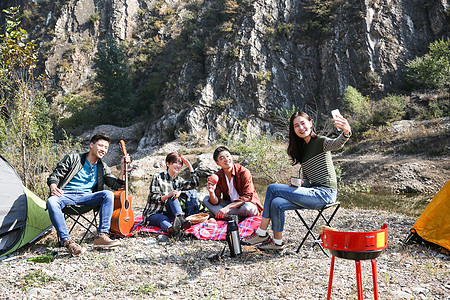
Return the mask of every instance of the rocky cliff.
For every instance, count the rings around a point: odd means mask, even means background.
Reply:
[[[375,98],[393,92],[399,92],[406,62],[425,52],[429,43],[439,38],[449,36],[449,4],[447,0],[418,1],[414,0],[348,0],[192,0],[81,0],[59,1],[46,0],[2,1],[1,6],[20,5],[25,9],[24,23],[32,38],[36,39],[40,48],[41,71],[47,74],[51,87],[47,97],[64,113],[64,107],[57,103],[62,96],[89,90],[95,76],[94,59],[98,44],[109,34],[113,35],[118,43],[126,46],[130,60],[136,97],[148,106],[151,117],[145,118],[147,128],[140,139],[138,149],[144,149],[165,142],[184,132],[208,142],[215,140],[219,131],[239,126],[235,118],[248,121],[247,129],[257,132],[269,132],[273,130],[273,116],[283,107],[296,107],[325,113],[341,105],[341,97],[346,87],[350,85]]]

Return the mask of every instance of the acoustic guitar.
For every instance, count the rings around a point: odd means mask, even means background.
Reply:
[[[133,228],[134,224],[134,215],[131,204],[133,198],[128,193],[128,163],[125,166],[125,184],[124,188],[114,192],[114,208],[113,213],[111,219],[111,232],[120,235],[125,236],[129,234]],[[125,142],[121,139],[120,144],[124,157],[128,154],[125,146]]]

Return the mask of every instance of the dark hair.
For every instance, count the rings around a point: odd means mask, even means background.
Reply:
[[[230,153],[231,153],[225,146],[221,146],[216,149],[215,150],[213,154],[213,158],[217,163],[219,155],[219,154],[224,151],[226,151]]]
[[[287,153],[291,159],[292,165],[300,163],[303,152],[303,148],[305,144],[304,139],[300,138],[295,132],[293,123],[295,118],[300,116],[308,120],[308,121],[312,121],[308,114],[304,112],[296,112],[290,117],[289,128],[289,143]],[[316,138],[317,134],[313,123],[311,130],[311,138]]]
[[[108,142],[109,144],[110,142],[110,137],[104,133],[103,132],[99,132],[92,136],[91,141],[90,139],[90,143],[94,143],[94,144],[99,140],[104,140]]]
[[[167,163],[171,164],[176,162],[180,160],[182,161],[181,159],[181,155],[177,152],[173,152],[169,153],[166,157],[166,163]]]

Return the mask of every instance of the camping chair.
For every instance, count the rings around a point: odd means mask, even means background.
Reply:
[[[65,219],[70,219],[74,222],[69,232],[69,236],[71,233],[77,224],[78,225],[86,230],[83,235],[79,242],[80,245],[86,236],[88,232],[94,233],[94,235],[97,234],[98,228],[97,216],[99,215],[100,205],[96,206],[82,206],[73,204],[69,204],[64,207],[62,211],[64,214]],[[90,229],[94,226],[95,232]],[[92,211],[92,214],[88,215],[87,213]]]
[[[314,242],[313,247],[318,244],[324,254],[328,256],[323,247],[320,239],[320,235],[316,236],[313,231],[320,217],[325,221],[326,225],[331,227],[330,223],[334,217],[338,210],[340,206],[340,202],[336,201],[336,202],[325,205],[321,208],[317,210],[317,214],[314,220],[310,226],[306,222],[302,216],[299,210],[294,210],[306,228],[307,232],[303,239],[298,247],[296,252],[298,253],[308,237],[311,235]],[[329,218],[324,215],[324,211],[333,207],[335,208]]]

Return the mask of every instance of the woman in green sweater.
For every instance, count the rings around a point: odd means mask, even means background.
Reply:
[[[333,120],[335,127],[343,131],[335,140],[317,135],[311,119],[305,112],[296,112],[290,117],[288,154],[291,159],[293,165],[300,164],[304,179],[309,182],[309,186],[296,186],[281,184],[272,184],[267,187],[261,224],[255,232],[242,240],[243,244],[251,245],[260,244],[258,248],[265,250],[279,250],[283,249],[282,236],[285,219],[284,211],[303,208],[312,209],[317,209],[336,201],[337,191],[337,181],[330,151],[340,149],[351,136],[351,128],[347,120],[340,115],[335,116]],[[268,235],[267,228],[272,219],[273,239]]]

